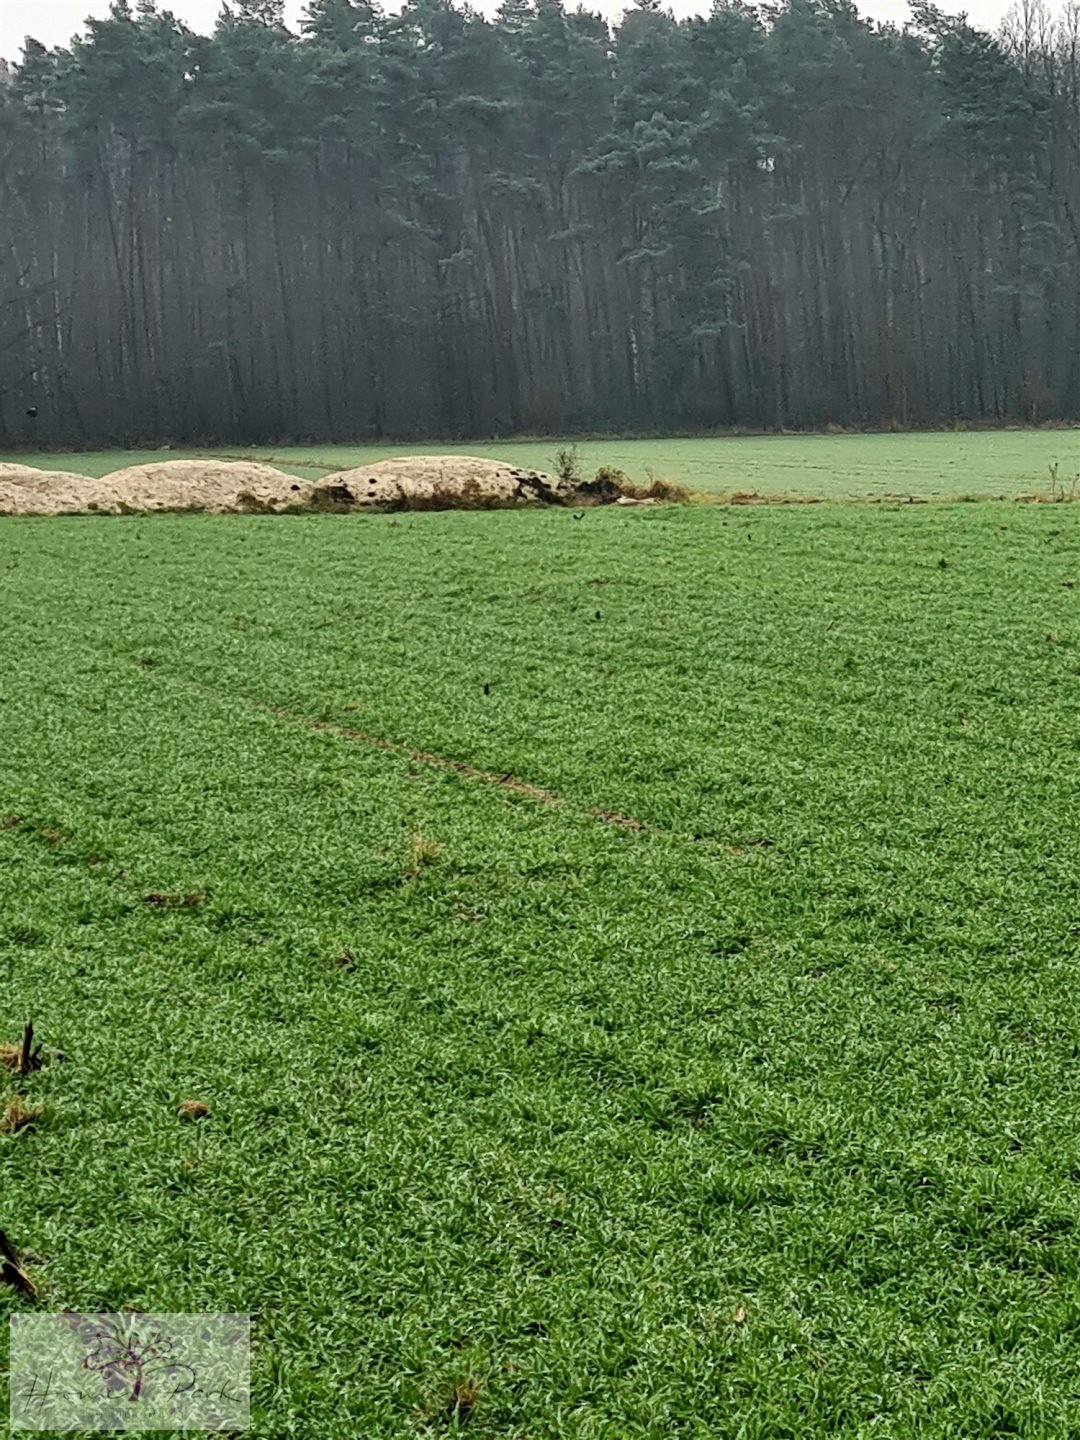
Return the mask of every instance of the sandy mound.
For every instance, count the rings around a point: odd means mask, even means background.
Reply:
[[[32,467],[10,464],[0,464],[0,514],[45,515],[75,513],[86,508],[87,502],[98,482],[86,476],[70,472],[41,470]]]
[[[273,467],[252,462],[190,459],[147,464],[112,472],[96,484],[99,509],[139,512],[196,510],[216,512],[237,511],[278,511],[304,503],[311,491],[311,485],[287,475]]]
[[[99,479],[14,465],[0,465],[0,514],[26,514],[49,515],[86,513],[115,514],[161,511],[277,511],[303,505],[309,499],[312,487],[268,466],[253,463],[204,460],[178,460],[126,468]]]
[[[33,492],[46,494],[69,490],[74,494],[81,487],[95,484],[89,477],[73,472],[48,470],[16,464],[0,463],[0,485],[20,487]]]
[[[56,480],[85,481],[89,478],[72,472],[47,470],[35,467],[9,463],[0,463],[0,483],[38,488],[39,482]]]
[[[0,515],[17,515],[59,513],[54,507],[47,505],[46,500],[31,489],[5,479],[0,479]]]
[[[598,471],[595,479],[573,483],[546,473],[491,459],[454,455],[395,458],[333,474],[317,482],[298,480],[271,466],[247,461],[178,459],[125,468],[99,479],[17,465],[0,464],[0,514],[30,515],[147,513],[151,512],[272,513],[303,511],[490,509],[526,506],[649,503],[672,495],[637,490],[616,471]]]
[[[468,456],[446,455],[395,458],[333,474],[315,485],[311,503],[384,509],[502,508],[527,505],[572,503],[575,488],[557,477],[534,470],[513,467],[502,461]]]

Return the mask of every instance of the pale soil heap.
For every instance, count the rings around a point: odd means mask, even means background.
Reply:
[[[536,470],[515,467],[498,460],[460,455],[436,455],[412,457],[399,457],[344,471],[327,477],[316,485],[316,504],[320,493],[343,504],[383,509],[503,508],[543,504],[572,504],[575,491],[573,484]]]
[[[124,468],[100,478],[0,463],[0,515],[135,514],[156,512],[279,513],[310,511],[487,509],[532,506],[612,503],[621,497],[620,485],[607,478],[577,483],[535,470],[515,467],[494,459],[454,455],[395,458],[333,474],[319,481],[298,480],[271,466],[255,462],[208,459],[177,459]]]
[[[158,511],[251,512],[276,512],[301,506],[311,493],[311,483],[298,480],[273,467],[253,462],[187,459],[168,461],[124,468],[100,479],[97,509],[118,513],[138,513]]]
[[[101,478],[37,470],[26,466],[0,465],[0,513],[49,515],[86,513],[117,514],[162,511],[279,511],[304,505],[312,489],[310,482],[299,481],[272,467],[254,463],[194,459],[170,461],[126,468]]]
[[[52,514],[65,513],[79,507],[80,490],[96,483],[87,477],[67,472],[42,470],[22,465],[0,463],[0,514]]]
[[[86,484],[94,483],[88,477],[72,472],[47,470],[18,464],[0,463],[0,484],[23,487],[44,492],[66,482]]]

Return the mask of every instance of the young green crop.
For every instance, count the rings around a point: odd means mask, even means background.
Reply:
[[[638,483],[661,478],[699,492],[813,496],[829,499],[896,496],[925,498],[998,497],[1057,489],[1067,495],[1077,492],[1073,482],[1080,471],[1080,434],[1072,429],[852,435],[789,435],[647,440],[591,439],[575,444],[582,473],[588,476],[604,465],[622,470]],[[99,476],[127,466],[198,455],[265,461],[309,480],[396,455],[459,452],[503,459],[512,464],[556,471],[564,440],[523,440],[431,444],[285,447],[272,452],[257,450],[107,452],[0,456],[1,459]]]
[[[1046,1437],[1080,1428],[1077,931],[1080,535],[1071,506],[877,506],[412,515],[3,521],[5,600],[0,707],[0,1043],[32,1019],[50,1064],[8,1088],[45,1113],[0,1143],[0,1218],[50,1309],[251,1310],[256,1328],[254,1435],[556,1437]],[[177,1118],[185,1099],[206,1104],[204,1118]],[[0,1290],[2,1311],[30,1303]]]

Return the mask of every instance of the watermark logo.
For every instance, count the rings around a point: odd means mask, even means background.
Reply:
[[[81,1314],[68,1312],[46,1315],[17,1314],[10,1317],[10,1419],[12,1431],[244,1430],[250,1425],[250,1317],[237,1314]]]

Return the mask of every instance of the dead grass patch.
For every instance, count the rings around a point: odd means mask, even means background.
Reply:
[[[169,910],[176,909],[195,908],[204,903],[207,897],[205,892],[171,893],[165,892],[150,892],[143,897],[143,902],[156,908]]]
[[[410,836],[408,861],[406,873],[409,878],[417,878],[427,866],[433,863],[442,853],[441,843],[414,831]]]
[[[43,1114],[43,1106],[26,1104],[19,1096],[11,1096],[0,1114],[0,1134],[12,1135],[32,1124]]]

